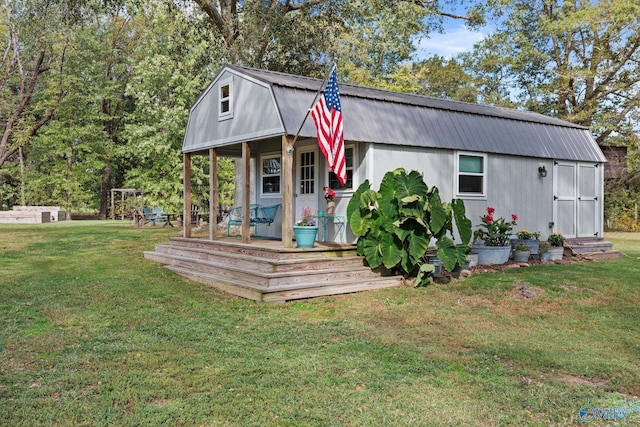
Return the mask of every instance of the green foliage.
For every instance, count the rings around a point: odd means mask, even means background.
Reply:
[[[547,240],[548,244],[555,247],[560,247],[564,245],[565,237],[560,233],[552,233],[548,236]]]
[[[353,195],[347,208],[348,223],[353,233],[358,237],[357,244],[358,254],[364,255],[369,265],[374,269],[382,265],[388,269],[396,269],[408,276],[415,276],[417,285],[425,284],[433,267],[424,260],[431,241],[435,240],[438,255],[446,269],[451,270],[458,264],[464,264],[466,247],[471,237],[471,222],[466,218],[463,200],[454,200],[450,203],[442,203],[437,187],[429,188],[424,182],[420,173],[416,171],[407,172],[403,169],[396,169],[385,174],[378,191],[371,189],[369,181],[363,182]],[[461,242],[454,242],[454,222]]]
[[[624,0],[569,2],[560,0],[540,1],[518,0],[503,0],[487,4],[486,12],[495,18],[494,24],[498,30],[486,38],[464,57],[469,69],[475,76],[484,102],[502,104],[512,101],[527,109],[555,116],[590,127],[599,142],[604,142],[607,137],[618,134],[632,135],[640,100],[639,93],[640,72],[637,66],[640,57],[640,24],[637,17],[640,13],[640,4]]]
[[[485,246],[507,246],[511,240],[513,226],[517,225],[517,214],[511,214],[511,220],[507,221],[504,217],[500,217],[496,218],[494,215],[495,209],[491,207],[487,207],[486,214],[480,217],[481,223],[478,228],[474,233],[474,240],[481,240]]]

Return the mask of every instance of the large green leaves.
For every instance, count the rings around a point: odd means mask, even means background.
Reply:
[[[356,190],[347,208],[348,224],[358,239],[357,245],[359,254],[364,255],[369,265],[373,268],[383,265],[387,268],[401,271],[405,276],[417,276],[417,284],[424,284],[434,267],[425,261],[425,256],[431,243],[435,238],[438,254],[447,270],[451,270],[458,264],[465,262],[465,249],[471,237],[471,221],[465,217],[464,203],[460,200],[454,200],[451,204],[443,203],[436,187],[430,189],[424,182],[420,173],[416,171],[408,173],[402,168],[386,173],[382,180],[379,193],[371,188],[367,180]],[[462,244],[456,244],[453,237],[453,229],[454,215],[458,233],[462,239]]]

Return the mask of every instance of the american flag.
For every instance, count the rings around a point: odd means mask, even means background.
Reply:
[[[346,183],[346,169],[342,115],[342,112],[338,88],[336,68],[334,67],[323,94],[314,107],[311,114],[316,126],[319,146],[327,161],[330,170],[334,172],[342,186]]]

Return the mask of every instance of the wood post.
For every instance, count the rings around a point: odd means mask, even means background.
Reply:
[[[183,157],[184,161],[184,198],[183,221],[183,235],[186,239],[191,237],[191,201],[192,197],[191,180],[191,153],[184,153]]]
[[[217,159],[217,153],[215,148],[209,148],[210,168],[209,184],[210,188],[209,197],[209,239],[214,240],[216,236],[217,222],[217,214],[219,210],[218,203],[218,182]]]
[[[282,247],[289,248],[293,247],[293,220],[294,214],[293,191],[293,160],[294,156],[293,143],[293,138],[285,134],[282,138],[282,201]]]
[[[244,172],[244,183],[242,183],[242,237],[243,243],[250,243],[250,148],[248,142],[242,142],[242,165]]]

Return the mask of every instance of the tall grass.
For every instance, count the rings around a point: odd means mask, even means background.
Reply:
[[[620,260],[530,267],[501,273],[479,274],[463,281],[421,289],[399,288],[271,305],[240,299],[183,279],[143,258],[143,252],[179,233],[174,229],[136,228],[123,222],[67,222],[33,226],[0,226],[0,425],[297,425],[580,425],[579,410],[584,404],[599,408],[640,406],[640,289],[640,240],[635,234],[608,235],[626,255]],[[520,291],[523,287],[532,292],[528,297]]]

